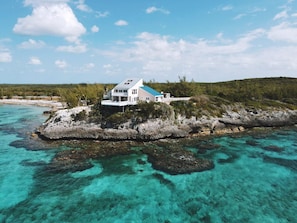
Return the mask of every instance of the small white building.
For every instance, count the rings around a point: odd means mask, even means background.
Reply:
[[[136,105],[138,101],[147,101],[162,102],[164,98],[162,94],[155,90],[147,86],[143,86],[143,80],[138,78],[128,78],[114,87],[114,88],[105,95],[104,100],[101,101],[101,104],[107,106],[119,106]]]

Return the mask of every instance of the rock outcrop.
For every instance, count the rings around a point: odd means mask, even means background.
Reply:
[[[87,114],[91,111],[91,107],[79,107],[57,111],[53,117],[43,124],[38,131],[39,135],[44,138],[53,140],[62,139],[85,139],[108,140],[139,140],[143,141],[156,140],[166,138],[181,138],[196,135],[203,135],[220,134],[241,132],[248,128],[261,127],[272,127],[291,126],[297,124],[297,110],[279,109],[262,110],[258,109],[249,110],[239,106],[235,108],[231,106],[225,106],[225,112],[222,117],[208,117],[204,116],[199,118],[194,117],[190,118],[179,116],[175,119],[150,119],[145,122],[132,125],[127,124],[129,120],[125,123],[117,128],[104,128],[100,124],[90,123],[86,121],[74,121],[74,116],[83,111]]]
[[[213,161],[204,159],[198,158],[191,152],[184,149],[171,148],[169,149],[146,148],[142,151],[148,155],[148,161],[152,163],[153,168],[167,173],[172,175],[190,173],[195,172],[199,172],[209,170],[214,168],[214,164]]]
[[[262,127],[274,127],[289,126],[293,125],[297,123],[297,110],[287,110],[289,109],[281,110],[276,110],[278,109],[264,111],[260,109],[256,110],[242,109],[234,113],[233,111],[227,110],[223,117],[218,120],[225,125],[242,126],[245,128]]]

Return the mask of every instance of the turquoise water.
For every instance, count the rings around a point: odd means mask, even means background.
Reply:
[[[17,106],[6,106],[2,105],[0,111],[0,222],[129,222],[216,222],[262,222],[297,222],[297,129],[280,129],[265,133],[261,132],[233,137],[228,136],[211,138],[204,141],[198,140],[183,141],[185,149],[189,149],[201,157],[215,160],[215,169],[208,171],[182,175],[169,175],[152,168],[145,155],[135,154],[115,157],[107,159],[91,160],[93,167],[83,171],[60,173],[51,173],[45,168],[59,148],[32,139],[30,133],[47,117],[41,116],[44,108]],[[214,149],[199,153],[202,143],[216,145]]]

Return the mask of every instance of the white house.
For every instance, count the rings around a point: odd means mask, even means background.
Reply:
[[[111,106],[122,106],[133,105],[137,104],[138,101],[149,101],[162,102],[163,100],[163,95],[155,90],[147,86],[143,86],[143,80],[138,78],[128,78],[122,82],[117,85],[110,91],[107,94],[101,102],[102,105]]]

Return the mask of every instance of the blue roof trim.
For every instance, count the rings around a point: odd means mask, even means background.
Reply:
[[[141,89],[142,89],[150,94],[154,96],[162,96],[162,94],[155,90],[147,86],[142,86]]]

